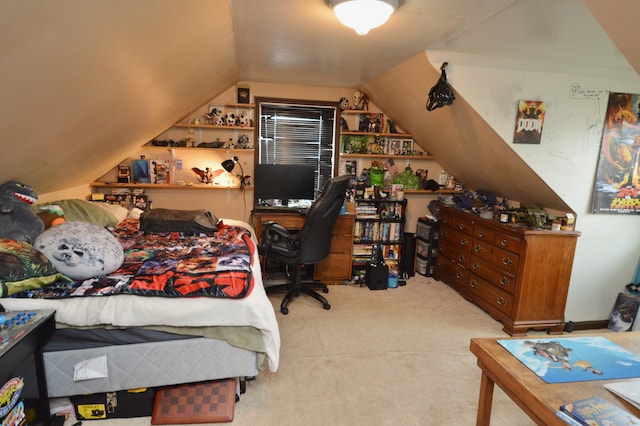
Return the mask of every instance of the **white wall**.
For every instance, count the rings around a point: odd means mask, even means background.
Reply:
[[[640,93],[640,79],[593,78],[581,77],[579,72],[572,74],[529,71],[523,64],[504,61],[499,58],[488,58],[443,51],[426,52],[434,67],[448,60],[447,76],[449,82],[459,95],[472,105],[516,153],[568,203],[577,214],[577,228],[582,234],[578,241],[565,316],[566,320],[577,321],[599,320],[608,318],[616,296],[634,278],[640,255],[640,217],[633,215],[591,215],[592,195],[608,92]],[[540,100],[546,102],[547,110],[540,145],[512,144],[518,100]],[[581,88],[572,96],[571,87],[577,83]]]

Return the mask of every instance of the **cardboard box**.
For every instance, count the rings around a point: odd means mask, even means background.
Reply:
[[[75,396],[70,397],[71,402],[73,403],[77,420],[97,420],[115,418],[143,417],[152,415],[155,396],[156,392],[156,388],[143,388],[131,390]]]

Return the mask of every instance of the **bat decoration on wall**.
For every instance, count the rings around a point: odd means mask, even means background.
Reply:
[[[432,87],[429,93],[429,97],[425,108],[430,111],[443,106],[451,105],[455,99],[455,95],[451,87],[447,82],[445,69],[449,62],[444,62],[441,67],[441,76],[436,85]]]

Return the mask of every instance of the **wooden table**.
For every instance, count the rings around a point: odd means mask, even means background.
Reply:
[[[562,404],[576,400],[596,396],[600,396],[613,403],[640,417],[640,411],[614,395],[603,387],[604,383],[621,380],[604,380],[581,382],[549,384],[545,382],[497,342],[497,338],[472,338],[470,344],[470,350],[477,358],[477,363],[482,372],[476,425],[490,425],[494,384],[498,385],[533,421],[540,425],[567,425],[556,416],[556,412]],[[622,333],[607,333],[602,336],[636,354],[640,354],[640,332],[626,332]]]

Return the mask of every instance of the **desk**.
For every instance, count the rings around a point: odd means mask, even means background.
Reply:
[[[640,417],[640,411],[614,395],[603,387],[604,383],[621,380],[603,380],[582,382],[547,384],[527,367],[500,345],[495,338],[472,338],[470,344],[470,350],[477,358],[477,363],[482,371],[476,426],[488,426],[490,422],[494,383],[500,387],[532,420],[541,425],[567,425],[555,415],[561,404],[594,396],[600,396],[613,403]],[[640,353],[640,332],[625,332],[623,333],[608,333],[603,336],[624,348],[636,354]]]
[[[314,279],[319,280],[326,284],[342,284],[343,280],[351,280],[353,238],[354,228],[354,220],[355,216],[352,214],[345,214],[338,217],[335,227],[334,227],[330,253],[326,258],[315,266],[314,271]],[[296,211],[290,212],[253,211],[254,227],[257,233],[257,238],[261,239],[263,228],[263,224],[270,221],[274,221],[290,231],[296,231],[302,229],[305,221],[305,216]]]

